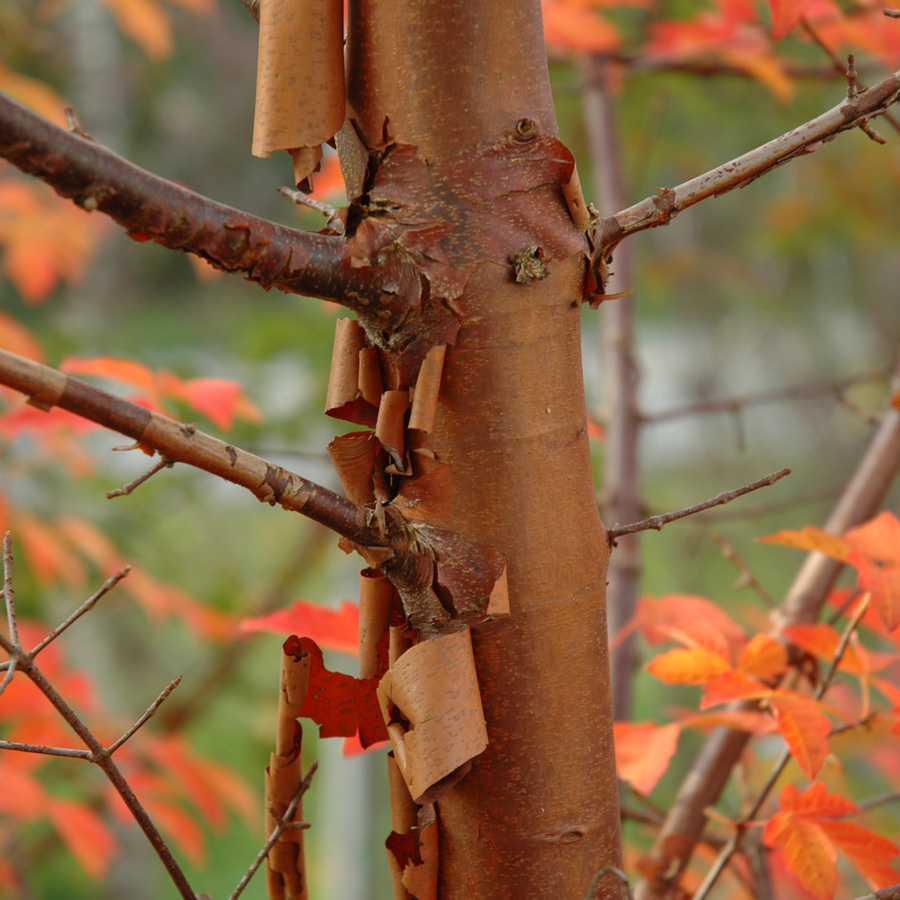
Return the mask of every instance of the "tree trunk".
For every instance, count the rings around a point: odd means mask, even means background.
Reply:
[[[473,771],[438,802],[441,900],[583,898],[594,875],[604,866],[620,864],[619,825],[611,721],[605,611],[607,543],[595,504],[589,456],[580,353],[580,311],[585,272],[581,253],[548,264],[549,277],[519,284],[477,228],[455,236],[457,257],[475,260],[460,300],[460,331],[447,353],[432,448],[453,469],[454,505],[449,529],[501,552],[508,567],[511,616],[475,629],[475,657],[489,737],[488,749],[474,760]],[[348,100],[363,143],[373,149],[389,141],[414,146],[430,166],[495,139],[524,119],[532,119],[542,135],[557,135],[537,2],[499,4],[467,0],[383,0],[351,5],[348,44]],[[575,229],[558,188],[534,192],[524,222],[520,217],[511,231],[532,235],[527,245],[542,247],[546,230]],[[621,885],[604,882],[596,896],[619,896]],[[506,258],[524,248],[520,239],[506,247]]]

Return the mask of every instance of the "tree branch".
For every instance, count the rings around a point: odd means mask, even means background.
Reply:
[[[811,152],[843,131],[867,125],[870,120],[885,113],[889,107],[900,99],[900,71],[854,97],[849,96],[840,104],[816,118],[773,140],[747,153],[672,189],[666,189],[614,215],[601,219],[598,225],[592,261],[599,282],[617,244],[626,237],[647,229],[667,224],[679,213],[703,200],[746,185],[772,169],[797,157]]]
[[[193,425],[183,424],[65,375],[51,368],[0,349],[0,383],[26,394],[31,404],[45,410],[56,406],[125,435],[161,454],[167,461],[185,463],[247,488],[261,501],[300,513],[365,547],[387,546],[387,538],[369,520],[370,511],[327,489],[267,461],[198,430]]]
[[[136,240],[152,240],[166,247],[192,253],[227,271],[241,273],[264,287],[329,299],[356,311],[372,305],[381,298],[372,272],[350,268],[345,239],[336,235],[305,232],[269,222],[202,196],[165,178],[149,173],[82,135],[65,131],[0,92],[0,155],[28,174],[43,180],[61,196],[70,199],[87,211],[99,211],[111,217]]]
[[[726,504],[737,498],[766,486],[770,486],[792,472],[789,468],[785,468],[760,479],[751,484],[719,494],[713,498],[690,507],[660,515],[653,516],[636,523],[623,526],[617,526],[607,531],[611,543],[622,535],[653,529],[659,531],[668,523],[703,511],[713,507]]]

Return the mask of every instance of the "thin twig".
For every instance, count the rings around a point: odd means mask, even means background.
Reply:
[[[894,802],[900,801],[900,791],[895,791],[889,793],[877,796],[861,802],[857,804],[861,811],[867,811]]]
[[[236,887],[229,900],[238,900],[249,882],[282,834],[290,828],[307,827],[306,823],[294,823],[292,820],[303,796],[309,788],[313,776],[317,768],[317,763],[313,761],[283,815],[277,819],[276,825],[266,842]]]
[[[698,890],[694,895],[693,900],[704,900],[707,896],[733,855],[739,848],[745,832],[760,811],[792,756],[790,748],[786,747],[759,793],[756,800],[737,824],[735,832],[731,839],[721,852]],[[852,635],[858,627],[869,604],[869,598],[865,597],[848,623],[833,656],[828,671],[812,696],[817,701],[821,700],[835,675]]]
[[[6,673],[0,685],[0,697],[4,693],[6,689],[11,682],[15,674],[17,664],[15,658],[6,663],[2,667],[6,669]]]
[[[90,751],[33,744],[0,740],[0,750],[8,750],[61,757],[83,759],[93,763],[93,756]]]
[[[155,700],[145,712],[121,737],[108,747],[106,752],[111,755],[136,733],[156,712],[162,704],[178,686],[181,682],[183,676],[176,676],[160,693]]]
[[[619,536],[645,530],[660,530],[668,523],[703,511],[710,508],[726,504],[739,497],[762,488],[773,484],[791,473],[791,469],[784,468],[753,483],[734,490],[721,493],[715,497],[693,506],[664,514],[653,516],[639,522],[623,526],[616,526],[608,531],[609,542],[615,541]]]
[[[250,14],[258,25],[260,20],[260,0],[241,0],[241,3]]]
[[[883,15],[893,18],[900,18],[900,9],[887,8],[882,10]]]
[[[329,204],[314,199],[302,191],[283,186],[278,188],[278,193],[288,198],[296,205],[307,207],[326,217],[328,228],[338,234],[344,234],[345,228],[344,224],[335,208]]]
[[[655,424],[685,417],[729,413],[734,413],[749,406],[781,402],[788,400],[806,399],[828,394],[841,398],[847,389],[861,383],[884,381],[888,374],[884,371],[870,371],[825,383],[815,382],[800,384],[781,389],[759,392],[738,397],[715,399],[646,415],[642,418],[645,424]]]
[[[716,532],[712,536],[721,549],[723,557],[734,565],[739,574],[739,578],[735,585],[736,588],[751,587],[769,609],[774,609],[777,605],[733,547],[720,533]]]
[[[15,593],[12,580],[13,570],[12,539],[8,530],[3,539],[3,565],[4,581],[3,592],[7,615],[9,640],[14,645],[19,645],[15,607]]]
[[[98,601],[128,575],[131,569],[130,565],[122,568],[103,583],[99,589],[86,600],[64,621],[54,629],[30,651],[29,656],[33,659],[81,617],[92,609]]]
[[[159,460],[147,472],[121,487],[107,492],[106,497],[110,499],[131,494],[134,490],[164,468],[170,468],[174,466],[175,461],[171,460],[161,454]]]

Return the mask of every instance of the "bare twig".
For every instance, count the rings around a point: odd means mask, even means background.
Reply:
[[[883,15],[893,18],[900,18],[900,9],[887,8],[882,10]]]
[[[858,806],[861,811],[866,811],[877,808],[881,806],[900,801],[900,791],[896,791],[881,795],[857,803]]]
[[[739,849],[745,832],[760,811],[792,756],[790,748],[786,747],[759,793],[755,801],[737,824],[735,832],[728,844],[722,850],[692,900],[705,900],[709,893],[733,855]],[[822,698],[833,680],[851,637],[858,627],[869,604],[868,595],[859,605],[844,631],[833,655],[829,669],[814,693],[814,698],[817,702]]]
[[[735,585],[736,588],[751,587],[770,610],[776,607],[775,602],[762,586],[756,577],[731,544],[719,533],[714,533],[712,537],[720,547],[723,557],[734,565],[739,574],[739,578]]]
[[[329,204],[316,200],[305,193],[288,187],[279,187],[278,193],[290,199],[294,204],[306,207],[314,210],[327,218],[327,227],[338,234],[343,234],[345,229],[344,223],[335,208]]]
[[[592,257],[594,269],[599,280],[617,244],[626,237],[645,230],[667,224],[680,212],[710,197],[718,196],[735,188],[745,186],[769,171],[791,160],[814,151],[843,131],[866,125],[871,119],[881,115],[900,98],[900,72],[893,74],[867,90],[852,102],[845,100],[822,115],[747,153],[672,189],[666,189],[600,222],[597,231],[597,239]]]
[[[305,823],[293,823],[293,818],[303,796],[309,788],[313,776],[317,768],[317,763],[313,761],[306,775],[301,782],[290,803],[282,816],[277,819],[276,825],[262,848],[236,887],[229,900],[237,900],[269,853],[284,832],[290,828],[305,828],[309,826]]]
[[[128,740],[153,716],[162,704],[178,686],[181,682],[183,676],[177,676],[164,688],[146,711],[123,735],[107,748],[107,752],[110,756],[114,753]]]
[[[129,402],[28,359],[0,350],[0,383],[29,395],[31,404],[46,410],[57,406],[125,435],[160,452],[168,461],[185,463],[247,488],[262,502],[277,504],[313,519],[362,546],[384,546],[386,540],[376,527],[370,527],[366,509],[327,489],[243,450],[172,419]]]
[[[258,25],[260,20],[260,0],[241,0],[242,4],[256,22]]]
[[[710,508],[726,504],[743,495],[773,484],[791,473],[790,468],[784,468],[753,483],[733,490],[721,493],[715,497],[693,506],[664,514],[653,516],[639,522],[623,526],[616,526],[608,531],[610,543],[615,541],[619,536],[645,530],[660,530],[668,523],[703,511]]]
[[[92,762],[94,757],[90,751],[71,748],[64,748],[26,743],[0,740],[0,750],[8,750],[60,757],[82,759]]]
[[[106,495],[108,499],[131,494],[134,490],[164,468],[170,468],[174,466],[174,460],[168,459],[161,454],[159,459],[147,472],[119,488],[109,491]]]
[[[900,900],[900,883],[889,887],[877,890],[858,899],[859,900]],[[889,12],[897,12],[896,18],[900,18],[900,10],[896,11]]]
[[[834,380],[826,383],[814,382],[799,384],[776,390],[758,392],[737,397],[716,399],[688,405],[643,416],[643,423],[654,424],[684,417],[736,412],[748,406],[775,403],[790,400],[804,399],[831,394],[841,399],[848,388],[863,383],[883,381],[889,373],[882,371],[871,371]]]
[[[81,617],[92,609],[100,599],[126,577],[131,570],[131,566],[125,566],[104,582],[99,589],[80,605],[70,616],[54,629],[30,651],[30,656],[34,658]]]
[[[17,639],[13,642],[0,634],[0,647],[7,652],[19,672],[26,676],[47,699],[86,747],[86,751],[24,744],[17,747],[6,741],[6,748],[51,755],[85,759],[100,768],[120,796],[155,851],[183,900],[197,900],[196,895],[160,833],[111,756],[110,750],[104,747],[85,723],[52,685],[34,662],[34,654],[25,651]],[[5,585],[4,591],[9,601],[9,588],[11,581],[11,558],[10,543],[8,536],[4,544]]]
[[[4,537],[3,544],[3,594],[6,606],[9,640],[14,646],[19,644],[15,607],[15,594],[12,577],[13,573],[13,560],[11,534],[7,531]]]

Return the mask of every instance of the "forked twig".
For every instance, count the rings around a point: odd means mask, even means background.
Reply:
[[[159,460],[145,473],[119,488],[114,489],[106,493],[108,499],[131,494],[134,490],[164,468],[172,468],[176,462],[160,454]]]
[[[303,796],[309,788],[313,776],[317,768],[315,760],[310,766],[306,775],[302,780],[290,803],[282,816],[277,819],[276,825],[262,848],[236,887],[229,900],[237,900],[283,833],[292,828],[305,828],[309,826],[305,823],[294,822],[293,818]]]
[[[664,514],[653,516],[636,523],[623,526],[615,526],[607,532],[611,544],[620,536],[646,530],[660,530],[668,523],[703,511],[710,508],[726,504],[739,497],[764,487],[769,486],[791,473],[790,468],[784,468],[753,483],[733,490],[721,493],[715,497],[696,505]]]

